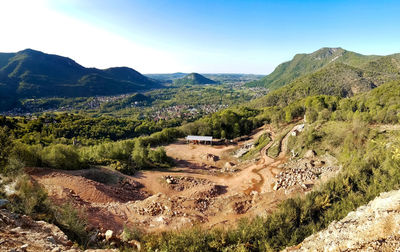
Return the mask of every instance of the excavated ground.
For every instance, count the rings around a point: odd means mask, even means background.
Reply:
[[[268,124],[253,133],[247,141],[240,141],[236,144],[216,145],[199,145],[187,144],[182,140],[170,145],[166,146],[167,155],[175,159],[177,167],[164,171],[141,171],[132,176],[127,176],[104,167],[77,171],[64,171],[41,168],[29,168],[28,173],[46,188],[50,195],[56,202],[63,203],[69,201],[77,207],[85,209],[90,224],[103,230],[110,229],[120,233],[124,226],[134,225],[147,231],[154,231],[178,229],[195,225],[201,225],[207,228],[215,226],[227,227],[243,217],[263,216],[273,211],[279,202],[289,197],[305,193],[310,190],[324,171],[313,177],[304,176],[308,180],[297,182],[297,176],[302,176],[301,170],[296,169],[297,161],[291,160],[286,156],[288,135],[292,133],[295,127],[283,139],[281,145],[281,151],[278,157],[274,159],[267,156],[267,151],[273,141],[261,150],[260,157],[254,160],[242,161],[234,157],[234,152],[257,139],[260,135],[267,132],[274,138],[275,132]],[[327,164],[332,168],[335,164],[325,158],[310,157],[300,162]],[[288,183],[278,189],[276,185],[279,180],[281,184],[286,179]],[[303,163],[303,170],[307,170]]]

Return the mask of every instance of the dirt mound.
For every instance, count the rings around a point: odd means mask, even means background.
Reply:
[[[88,175],[87,171],[63,171],[41,168],[33,168],[28,171],[32,178],[36,180],[46,187],[51,195],[59,198],[65,196],[71,196],[78,200],[80,199],[85,202],[96,203],[121,202],[126,202],[136,200],[140,200],[149,197],[147,193],[141,190],[140,190],[143,186],[129,179],[123,179],[119,180],[113,184],[105,184],[86,178],[81,175]],[[93,170],[100,173],[103,171],[96,169]]]
[[[168,183],[170,188],[177,191],[182,191],[201,185],[211,184],[212,183],[208,180],[199,178],[195,178],[191,176],[167,176],[163,177],[167,183]]]

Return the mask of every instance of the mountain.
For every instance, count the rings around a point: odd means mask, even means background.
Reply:
[[[173,82],[173,80],[185,77],[188,74],[186,73],[178,72],[176,73],[158,74],[145,74],[145,76],[162,82],[171,83]]]
[[[247,86],[253,87],[258,86],[262,86],[273,90],[290,83],[292,81],[297,78],[321,69],[329,64],[336,62],[343,63],[357,67],[371,60],[376,59],[380,56],[368,56],[345,50],[341,48],[322,48],[310,54],[296,54],[292,60],[281,64],[270,74],[260,80],[247,83]]]
[[[215,73],[209,74],[203,73],[202,75],[207,78],[219,83],[241,83],[248,82],[261,79],[265,75],[247,74],[243,74],[221,73]],[[165,83],[173,83],[174,80],[177,79],[185,77],[187,73],[176,72],[178,73],[162,74],[145,74],[145,76]]]
[[[338,62],[337,63],[333,63],[313,73],[308,74],[298,78],[286,85],[278,89],[272,91],[265,96],[258,99],[252,102],[255,107],[274,106],[285,106],[295,101],[311,95],[330,95],[344,97],[350,97],[360,93],[367,92],[384,83],[394,80],[400,80],[400,66],[397,71],[398,72],[392,73],[382,72],[362,69]],[[374,65],[376,61],[372,61],[366,65]]]
[[[210,84],[214,84],[218,83],[201,75],[197,73],[191,73],[182,78],[174,80],[174,84],[177,85],[193,85]]]
[[[102,70],[94,68],[86,68],[80,65],[70,58],[48,54],[30,49],[27,49],[16,53],[0,53],[0,97],[11,99],[47,97],[51,96],[64,97],[69,97],[105,95],[113,95],[134,92],[141,90],[146,90],[163,87],[158,82],[150,79],[142,75],[133,69],[126,67],[118,67]]]
[[[396,80],[400,80],[400,54],[396,54],[385,56],[365,56],[338,48],[323,48],[311,54],[304,54],[301,61],[297,59],[298,55],[294,57],[295,61],[287,62],[282,64],[271,74],[261,80],[271,80],[273,76],[277,77],[272,84],[268,87],[272,90],[267,95],[251,102],[251,105],[256,107],[271,106],[285,106],[292,102],[306,97],[310,95],[331,95],[343,97],[350,97],[359,93],[368,91],[384,83]],[[278,70],[286,66],[296,66],[297,69],[303,69],[305,73],[297,73],[286,68],[278,78]],[[319,65],[313,62],[317,60],[326,62]],[[282,86],[278,88],[277,83]],[[252,85],[256,82],[248,83]],[[313,71],[312,69],[318,69]],[[298,77],[293,76],[298,75]]]

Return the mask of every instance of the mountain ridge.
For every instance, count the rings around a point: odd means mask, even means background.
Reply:
[[[144,76],[135,70],[128,67],[114,67],[105,69],[89,68],[84,67],[73,60],[69,58],[53,54],[49,54],[31,49],[27,49],[14,53],[0,53],[0,97],[8,97],[8,99],[50,97],[54,96],[63,97],[91,96],[102,95],[113,95],[164,87],[160,83],[156,81]]]
[[[305,53],[297,54],[289,61],[279,64],[272,73],[266,76],[260,80],[247,83],[246,85],[250,87],[262,86],[273,90],[288,84],[297,78],[314,72],[319,70],[333,62],[340,62],[357,67],[363,63],[364,63],[382,56],[370,55],[364,55],[346,50],[340,47],[334,48],[325,47],[308,54]]]

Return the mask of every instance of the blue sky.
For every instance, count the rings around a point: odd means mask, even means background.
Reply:
[[[269,1],[210,0],[194,1],[146,0],[115,0],[111,1],[99,0],[37,0],[34,5],[28,0],[5,0],[0,5],[0,21],[5,25],[16,26],[8,29],[15,34],[7,37],[0,51],[17,51],[27,47],[70,57],[83,65],[103,68],[112,66],[125,65],[144,73],[187,72],[216,73],[220,72],[268,74],[280,63],[289,60],[297,53],[308,53],[323,47],[339,47],[365,54],[378,54],[383,55],[400,52],[400,4],[396,1],[309,1],[305,0]],[[16,12],[23,12],[20,16],[21,22],[3,22],[1,16],[5,19]],[[31,34],[15,33],[20,29],[31,30]]]

